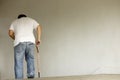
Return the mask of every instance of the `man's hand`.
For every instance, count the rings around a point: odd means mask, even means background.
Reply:
[[[10,38],[11,37],[14,41],[15,39],[14,31],[13,30],[9,30],[8,35],[9,33]]]
[[[36,40],[36,44],[37,46],[40,45],[40,40]]]

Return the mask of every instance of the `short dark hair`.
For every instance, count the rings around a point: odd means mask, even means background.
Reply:
[[[24,14],[19,14],[18,16],[18,20],[19,19],[23,17],[28,17]]]

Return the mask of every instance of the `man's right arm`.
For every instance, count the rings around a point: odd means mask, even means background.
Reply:
[[[42,26],[38,25],[36,30],[37,32],[37,34],[36,45],[39,45],[40,43],[41,38],[40,40],[41,37],[41,30],[42,32],[41,27]]]
[[[8,35],[9,33],[10,38],[11,37],[14,41],[15,39],[14,31],[13,30],[9,30]]]

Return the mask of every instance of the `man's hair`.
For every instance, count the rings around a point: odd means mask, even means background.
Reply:
[[[19,14],[18,16],[18,20],[19,19],[23,17],[28,17],[24,14]]]

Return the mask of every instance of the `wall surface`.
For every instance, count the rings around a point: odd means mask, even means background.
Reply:
[[[14,78],[14,64],[13,55],[14,57],[13,48],[13,42],[14,41],[9,38],[8,33],[9,26],[14,19],[16,19],[17,15],[21,13],[24,13],[31,17],[35,19],[41,24],[42,28],[42,41],[40,47],[40,63],[41,75],[42,77],[55,76],[62,76],[77,75],[98,74],[120,74],[120,0],[0,0],[0,64],[0,74],[2,79]],[[25,77],[26,75],[26,66],[24,71]],[[37,74],[37,69],[36,71],[36,76]]]

